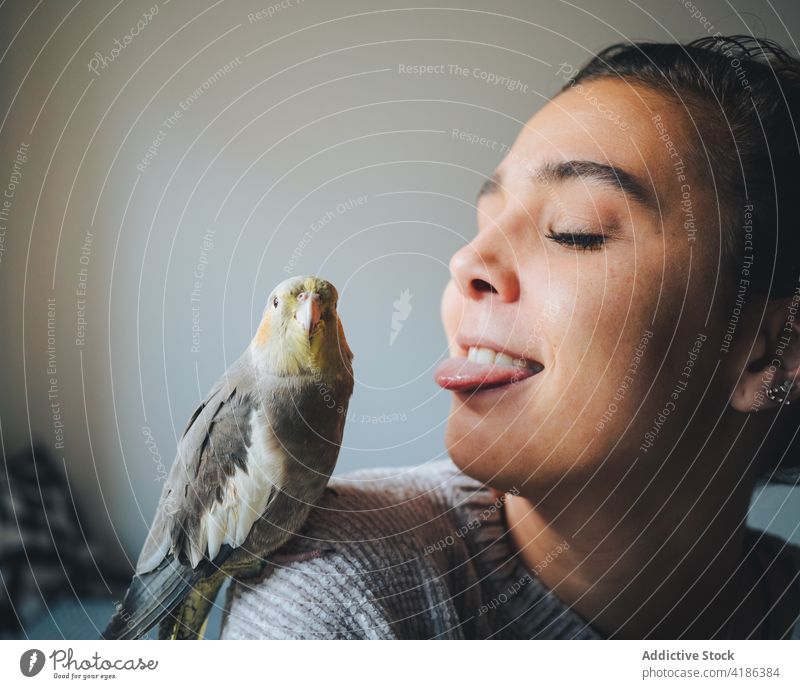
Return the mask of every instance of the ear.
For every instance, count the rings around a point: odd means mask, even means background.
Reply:
[[[762,410],[776,409],[784,404],[789,404],[800,398],[800,382],[797,378],[800,371],[800,324],[796,320],[800,303],[800,289],[793,296],[768,301],[749,357],[734,390],[731,400],[731,406],[738,411],[746,413]],[[777,398],[770,400],[770,393]]]

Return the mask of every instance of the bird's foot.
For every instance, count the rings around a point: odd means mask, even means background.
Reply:
[[[176,640],[198,640],[204,637],[210,610],[226,577],[222,571],[217,571],[208,578],[200,580],[172,613],[168,614],[159,624],[158,638]]]

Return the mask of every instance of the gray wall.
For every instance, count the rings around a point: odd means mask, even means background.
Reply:
[[[704,26],[680,1],[527,2],[419,1],[411,12],[392,2],[295,0],[270,13],[271,2],[160,0],[114,3],[98,2],[6,2],[0,9],[2,131],[0,188],[14,183],[9,219],[0,244],[3,448],[8,452],[40,439],[66,463],[74,492],[89,507],[90,526],[134,554],[141,545],[180,432],[198,399],[249,341],[271,286],[290,273],[319,272],[340,287],[343,321],[356,356],[357,386],[337,473],[368,466],[417,464],[441,456],[449,396],[432,383],[431,370],[446,350],[438,312],[449,256],[475,233],[474,194],[521,126],[563,82],[555,72],[563,61],[578,65],[599,48],[622,39],[686,40],[718,30],[728,33],[754,30],[791,46],[800,26],[800,12],[795,1],[697,1],[708,21]],[[772,487],[754,506],[753,521],[797,540],[798,499]],[[399,64],[459,65],[519,80],[514,90],[471,76],[402,74]],[[411,311],[391,343],[393,302],[409,289]],[[489,137],[497,147],[466,143],[453,136],[454,129]],[[152,6],[158,11],[127,44],[125,36]],[[17,150],[26,145],[27,159],[11,177]]]

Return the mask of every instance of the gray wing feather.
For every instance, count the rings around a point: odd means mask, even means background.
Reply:
[[[154,571],[171,552],[180,562],[196,564],[208,544],[205,515],[226,497],[226,488],[237,469],[247,474],[247,457],[251,443],[251,418],[261,405],[256,397],[251,365],[245,354],[230,367],[193,414],[179,443],[176,458],[163,489],[154,520],[136,565],[136,574]]]

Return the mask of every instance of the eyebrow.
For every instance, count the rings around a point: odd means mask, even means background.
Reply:
[[[606,186],[624,194],[637,203],[651,210],[658,211],[658,205],[653,195],[639,178],[621,167],[588,160],[571,160],[567,161],[551,161],[530,172],[532,178],[544,184],[557,183],[578,179],[593,181]],[[502,186],[502,176],[496,171],[483,185],[478,194],[478,199],[487,194],[495,193]]]

